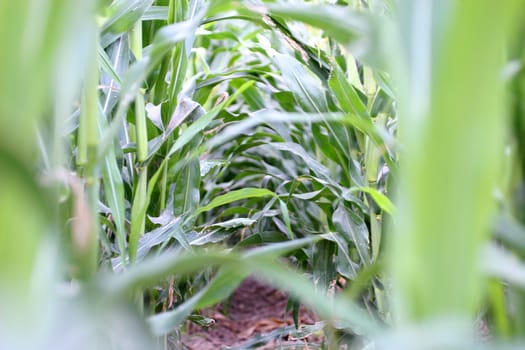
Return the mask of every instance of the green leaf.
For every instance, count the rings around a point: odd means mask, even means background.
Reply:
[[[332,216],[332,221],[338,233],[350,243],[351,243],[356,247],[361,263],[368,264],[371,262],[369,250],[369,232],[362,218],[348,210],[343,204],[339,204]]]
[[[161,336],[169,333],[181,326],[186,321],[188,317],[196,308],[197,303],[206,290],[205,288],[178,306],[173,310],[156,314],[151,316],[146,320],[152,332],[157,336]]]
[[[297,156],[304,161],[309,169],[317,176],[331,184],[336,184],[331,177],[329,169],[327,168],[305,150],[300,144],[289,142],[283,142],[281,143],[270,143],[269,145],[274,148],[281,151],[289,152]]]
[[[131,227],[129,241],[129,252],[130,262],[135,262],[139,245],[139,241],[144,229],[146,216],[146,212],[149,202],[146,189],[147,189],[147,172],[143,170],[139,175],[137,186],[135,190],[135,195],[132,206],[131,213]]]
[[[303,238],[297,239],[270,244],[245,252],[243,256],[248,259],[249,258],[264,257],[269,259],[273,259],[303,247],[306,245],[314,243],[320,240],[320,237],[316,236],[311,236]]]
[[[212,122],[222,109],[226,108],[230,104],[240,95],[247,89],[255,83],[253,81],[249,81],[239,87],[235,93],[226,100],[217,105],[194,122],[184,131],[170,149],[168,153],[168,157],[172,156],[176,152],[186,145],[189,142],[199,133],[203,130]],[[199,153],[197,149],[191,156],[195,156],[195,153]]]
[[[110,59],[104,49],[100,47],[98,48],[99,62],[99,63],[102,69],[111,76],[112,79],[120,85],[122,83],[121,80],[120,76],[118,74],[114,69]]]
[[[266,189],[250,188],[242,188],[244,189],[235,190],[214,198],[210,203],[206,205],[201,207],[196,211],[196,215],[210,210],[214,208],[228,204],[237,201],[245,199],[254,198],[258,198],[270,196],[276,196],[274,192]]]
[[[171,157],[174,153],[178,151],[188,144],[192,139],[206,128],[216,117],[219,113],[224,107],[224,103],[216,106],[211,110],[207,112],[201,116],[194,122],[178,137],[176,141],[171,147],[168,153],[168,156]]]
[[[376,203],[382,210],[391,215],[394,215],[396,209],[394,205],[388,197],[374,188],[370,187],[360,187],[356,188],[352,188],[350,192],[358,192],[356,191],[364,192],[370,194]]]
[[[200,172],[200,163],[198,159],[190,159],[180,172],[178,172],[175,182],[173,210],[175,216],[180,216],[185,214],[192,213],[197,209],[200,201],[200,185],[201,181]]]
[[[321,241],[316,243],[313,258],[313,280],[318,288],[325,293],[327,293],[331,282],[336,278],[337,273],[334,262],[337,249],[337,245],[330,241],[326,240]]]
[[[370,118],[367,108],[353,86],[348,81],[344,73],[338,65],[334,65],[331,77],[328,81],[328,85],[335,96],[341,108],[345,112],[349,112],[363,118]]]
[[[320,113],[329,111],[328,104],[326,99],[324,87],[318,77],[313,74],[308,68],[291,56],[277,53],[274,58],[276,64],[280,69],[284,82],[292,92],[299,104],[305,112],[309,112]]]
[[[332,113],[307,113],[286,113],[270,110],[263,110],[256,113],[251,114],[250,117],[232,125],[225,127],[220,133],[209,140],[206,145],[207,148],[214,148],[232,139],[249,130],[255,126],[266,123],[270,124],[281,123],[306,123],[321,122],[327,120],[350,120],[351,117],[347,118],[342,114]]]
[[[213,280],[209,284],[196,306],[196,309],[203,309],[214,305],[230,296],[246,277],[248,277],[250,273],[246,271],[242,271],[236,267],[229,266],[221,269]]]
[[[347,278],[352,279],[356,278],[360,269],[359,264],[353,261],[349,254],[348,244],[347,240],[343,238],[340,234],[331,232],[324,234],[320,236],[325,239],[336,243],[338,248],[337,255],[337,260],[336,264],[337,272]]]
[[[228,229],[231,228],[244,227],[253,225],[257,221],[249,218],[236,218],[222,222],[212,224],[211,227],[219,227]]]
[[[166,54],[170,52],[174,45],[192,35],[198,26],[198,17],[197,19],[162,27],[156,34],[152,44],[148,52],[146,52],[143,58],[132,65],[126,73],[123,80],[120,97],[120,102],[115,116],[109,127],[106,131],[100,143],[99,152],[99,157],[104,154],[120,128],[129,106],[134,100],[147,76],[159,63]]]
[[[366,18],[365,14],[354,11],[348,6],[343,6],[323,4],[304,4],[298,3],[296,4],[282,4],[268,5],[270,14],[280,16],[285,18],[302,22],[323,29],[327,35],[332,37],[343,44],[347,45],[368,33],[369,24]]]
[[[222,268],[212,281],[188,300],[178,306],[175,310],[151,316],[148,321],[155,335],[163,335],[172,331],[181,325],[187,318],[193,310],[203,309],[214,305],[230,296],[238,286],[249,274],[249,272],[243,271],[235,267],[230,266]]]
[[[115,223],[117,240],[121,257],[125,259],[127,255],[126,248],[126,235],[127,237],[125,226],[125,206],[124,187],[122,178],[119,167],[118,167],[114,150],[110,150],[105,159],[102,175],[105,197],[111,210],[112,218]]]
[[[168,6],[150,6],[144,13],[142,17],[142,21],[155,21],[153,20],[167,21],[168,17]]]
[[[287,205],[283,200],[279,200],[280,207],[282,216],[285,224],[286,226],[286,231],[290,239],[295,239],[295,236],[292,229],[290,216],[289,211]]]
[[[521,223],[514,218],[507,215],[499,215],[496,219],[493,225],[493,229],[497,238],[502,240],[505,244],[514,249],[518,249],[522,252],[525,251],[525,228],[522,223]]]
[[[115,0],[107,10],[109,15],[102,27],[102,33],[110,32],[113,33],[124,33],[131,29],[136,22],[140,19],[153,2],[153,0]]]

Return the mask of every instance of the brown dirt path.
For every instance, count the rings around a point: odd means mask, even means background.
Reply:
[[[274,349],[284,345],[297,345],[297,349],[309,349],[307,344],[320,343],[320,338],[311,336],[304,339],[294,339],[288,334],[293,327],[293,319],[290,312],[285,312],[288,299],[287,294],[271,287],[253,277],[249,277],[237,288],[232,297],[228,307],[221,305],[205,310],[202,314],[215,320],[215,325],[209,329],[204,329],[194,324],[188,324],[187,332],[182,336],[182,343],[186,349],[195,350],[213,350],[234,348],[241,349]],[[299,315],[300,325],[314,325],[318,320],[311,311],[301,308]],[[257,338],[261,339],[258,344],[254,344]]]

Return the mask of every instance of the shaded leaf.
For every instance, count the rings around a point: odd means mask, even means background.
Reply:
[[[294,95],[299,104],[305,112],[314,112],[318,113],[327,112],[329,110],[324,88],[320,80],[307,68],[294,58],[292,56],[280,54],[276,54],[274,59],[281,72],[284,81]]]
[[[366,264],[370,263],[369,242],[369,232],[363,220],[358,216],[346,208],[343,204],[339,204],[333,214],[332,221],[338,233],[350,243],[354,243],[362,263]]]

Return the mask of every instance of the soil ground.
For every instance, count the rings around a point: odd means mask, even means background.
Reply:
[[[288,298],[287,294],[271,287],[253,277],[249,277],[238,287],[229,301],[220,305],[203,311],[202,314],[215,320],[215,325],[207,329],[194,324],[188,324],[187,331],[182,337],[182,343],[186,349],[195,350],[242,349],[279,349],[284,347],[288,349],[312,349],[312,345],[320,344],[320,337],[310,335],[306,337],[302,337],[296,333],[291,312],[286,312]],[[318,320],[314,313],[301,307],[299,314],[299,325],[314,325]]]

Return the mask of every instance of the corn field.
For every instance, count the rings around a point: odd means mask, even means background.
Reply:
[[[193,330],[208,333],[234,314],[235,292],[248,283],[255,283],[247,303],[255,303],[259,288],[284,295],[292,322],[279,324],[263,334],[241,326],[242,340],[232,345],[215,338],[215,349],[350,349],[354,350],[525,349],[525,21],[525,4],[519,0],[484,1],[474,0],[82,0],[0,0],[0,341],[0,349],[208,349],[191,343]],[[300,321],[301,310],[309,310],[315,319],[310,325]],[[252,319],[264,318],[254,310]]]

